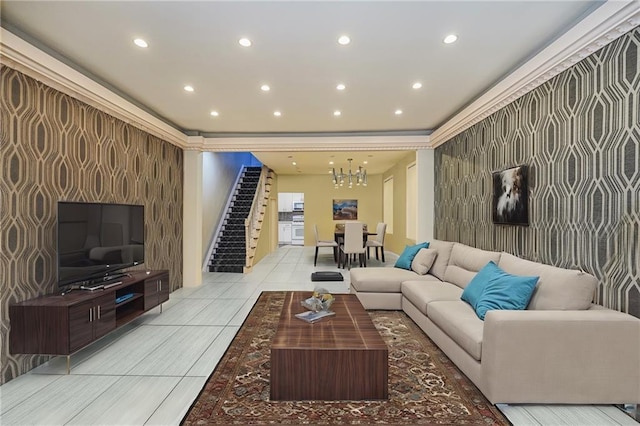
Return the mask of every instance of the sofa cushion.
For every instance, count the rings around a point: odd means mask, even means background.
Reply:
[[[498,267],[491,261],[481,269],[478,272],[464,289],[460,299],[466,302],[475,310],[484,290],[486,285],[494,275],[494,267]]]
[[[428,318],[471,356],[477,361],[481,361],[483,330],[484,322],[480,320],[471,306],[460,300],[455,301],[435,301],[427,305],[427,312]]]
[[[352,287],[359,292],[396,293],[400,293],[401,289],[401,282],[408,280],[433,280],[437,281],[437,278],[427,275],[421,276],[412,271],[397,268],[385,267],[368,267],[366,268],[352,268],[350,272],[350,282]]]
[[[429,247],[429,242],[425,242],[411,246],[407,245],[402,253],[397,260],[394,266],[402,269],[411,270],[411,264],[414,258],[420,249]]]
[[[419,311],[425,315],[427,314],[427,305],[432,302],[437,301],[454,301],[459,300],[462,290],[458,286],[445,282],[440,281],[434,278],[435,281],[403,281],[401,288],[403,296],[413,304]]]
[[[593,276],[582,271],[565,269],[526,260],[519,258],[508,253],[503,253],[498,264],[502,269],[509,273],[519,275],[539,276],[539,280],[528,306],[528,309],[539,310],[580,310],[589,309],[592,301],[597,284],[597,279]]]
[[[445,272],[444,281],[450,282],[457,285],[462,288],[466,287],[480,269],[482,269],[488,262],[492,261],[497,264],[502,253],[497,252],[487,251],[475,248],[459,243],[455,243],[452,250],[448,265]]]
[[[492,262],[488,262],[490,263],[477,274],[479,275],[488,269],[489,273],[489,279],[484,286],[481,294],[475,305],[475,310],[479,318],[484,320],[487,311],[492,310],[523,310],[527,307],[532,295],[539,277],[536,276],[532,277],[513,275],[505,272]]]
[[[455,243],[454,242],[435,240],[435,239],[430,241],[429,249],[437,250],[438,254],[429,272],[430,274],[434,276],[440,280],[444,281],[445,272],[448,264],[452,249]]]
[[[435,260],[437,255],[437,251],[432,249],[424,248],[420,249],[413,259],[411,266],[411,270],[421,275],[425,275],[429,271]]]

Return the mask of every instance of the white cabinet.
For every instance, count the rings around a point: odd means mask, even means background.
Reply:
[[[304,203],[304,193],[287,193],[280,192],[278,195],[278,212],[291,212],[294,210],[292,206],[296,203]]]
[[[278,193],[278,211],[281,212],[292,212],[293,202],[293,193]]]
[[[278,235],[279,235],[278,239],[280,244],[291,244],[292,238],[292,226],[291,222],[279,222],[279,231]]]

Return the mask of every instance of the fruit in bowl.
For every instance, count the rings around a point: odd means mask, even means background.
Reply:
[[[325,311],[329,311],[330,306],[332,305],[335,300],[334,296],[325,289],[323,288],[318,288],[314,290],[312,297],[306,299],[301,302],[304,307],[312,311],[316,312]]]

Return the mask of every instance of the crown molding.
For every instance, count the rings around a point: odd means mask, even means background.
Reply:
[[[57,90],[75,98],[131,125],[180,147],[185,147],[187,138],[183,133],[116,94],[74,69],[22,39],[4,28],[0,28],[0,56],[2,64],[19,71]]]
[[[223,138],[192,136],[187,139],[187,149],[191,149],[218,152],[255,151],[304,151],[308,152],[317,151],[353,151],[376,150],[380,151],[403,150],[413,150],[430,149],[430,135],[389,135],[377,136],[300,136],[278,137],[241,137]]]
[[[442,145],[450,139],[504,107],[577,63],[636,27],[640,24],[640,1],[608,1],[601,6],[533,58],[505,78],[434,131],[431,135],[432,148]]]

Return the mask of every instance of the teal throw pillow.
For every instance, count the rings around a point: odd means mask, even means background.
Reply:
[[[465,288],[461,296],[461,300],[465,301],[472,306],[475,311],[477,303],[479,301],[487,283],[495,276],[499,273],[500,268],[492,261],[491,261],[481,269],[469,283]]]
[[[476,304],[475,311],[479,318],[483,320],[488,310],[525,310],[532,296],[538,281],[540,277],[534,276],[520,276],[508,274],[498,267],[499,271],[486,284],[482,293]]]
[[[425,248],[425,249],[429,247],[429,242],[425,242],[412,246],[406,246],[403,252],[397,260],[394,266],[397,268],[408,269],[406,270],[411,270],[411,264],[414,258],[420,249]]]

